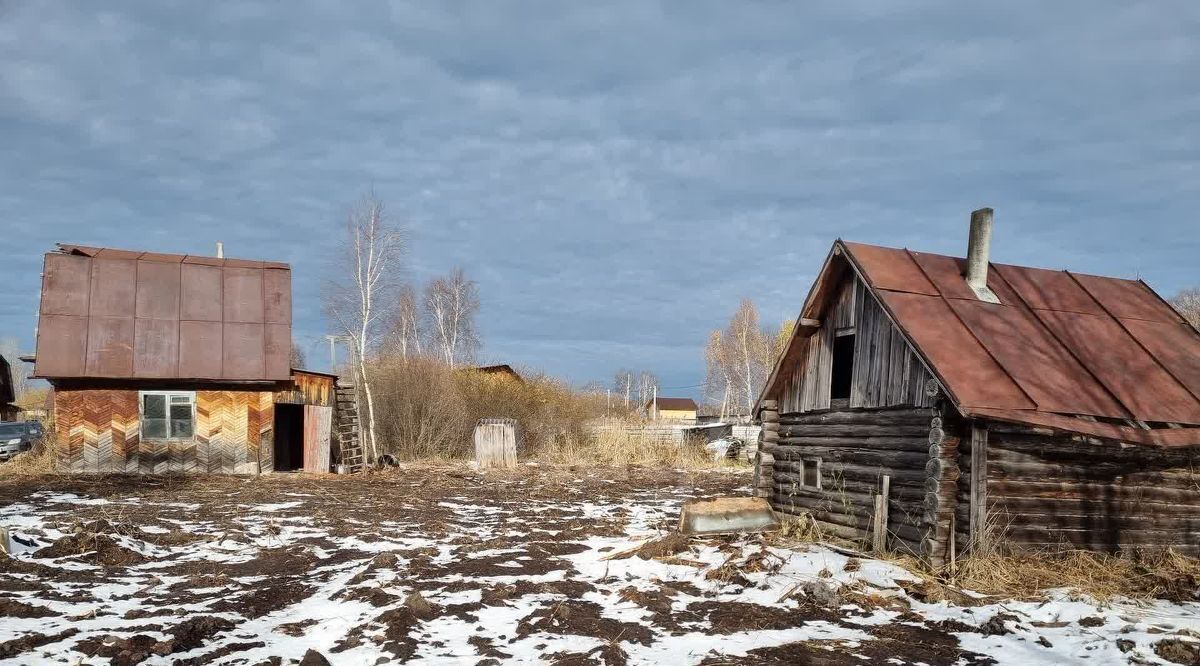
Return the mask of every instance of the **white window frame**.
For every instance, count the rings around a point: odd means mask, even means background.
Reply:
[[[151,391],[139,391],[139,436],[141,440],[162,441],[185,441],[194,439],[196,424],[196,396],[195,391],[167,390],[153,390]],[[167,425],[167,437],[146,437],[142,429],[146,419],[144,414],[145,397],[149,395],[163,395]],[[171,415],[172,397],[186,397],[190,408],[192,428],[192,435],[185,437],[171,437]]]

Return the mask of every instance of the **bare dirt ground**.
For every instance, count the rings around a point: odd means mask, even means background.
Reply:
[[[0,663],[296,664],[312,648],[334,664],[370,664],[415,661],[458,664],[541,663],[581,664],[672,663],[954,664],[977,663],[1162,662],[1163,634],[1200,630],[1194,605],[1174,604],[1139,610],[1066,598],[1029,602],[931,598],[916,578],[885,562],[852,558],[818,546],[780,547],[759,537],[718,537],[688,541],[670,537],[681,503],[689,498],[744,493],[749,474],[737,471],[653,471],[634,468],[601,470],[525,467],[517,472],[480,474],[465,467],[410,467],[383,474],[349,477],[277,475],[253,479],[229,477],[48,477],[0,480],[0,525],[11,529],[13,556],[0,558]],[[1173,644],[1187,659],[1194,644],[1186,634]],[[633,555],[630,551],[654,537],[661,540]]]

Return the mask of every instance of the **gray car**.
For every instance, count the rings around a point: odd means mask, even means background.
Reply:
[[[22,422],[0,422],[0,461],[5,461],[19,453],[30,450],[33,446],[34,442],[42,437],[43,431],[42,424],[36,421],[26,421]]]

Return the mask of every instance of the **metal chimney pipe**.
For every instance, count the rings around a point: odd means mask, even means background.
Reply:
[[[971,288],[977,292],[988,290],[987,281],[993,220],[993,208],[982,208],[972,212],[971,217],[968,245],[966,281]]]
[[[223,243],[219,241],[216,244],[216,258],[224,258],[223,247]]]

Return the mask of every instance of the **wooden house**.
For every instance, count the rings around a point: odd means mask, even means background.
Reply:
[[[8,360],[0,355],[0,421],[11,421],[16,419],[20,408],[14,403],[16,399],[11,371],[11,366]]]
[[[290,266],[281,263],[59,245],[60,250],[45,255],[34,374],[53,386],[57,467],[70,472],[198,472],[253,473],[299,469],[320,472],[330,471],[335,376],[290,369],[292,307]]]
[[[690,398],[657,397],[648,402],[645,406],[647,414],[651,419],[660,420],[695,421],[697,417],[698,405]]]
[[[1143,281],[988,263],[992,210],[974,212],[967,259],[839,241],[835,242],[805,302],[790,342],[773,368],[756,408],[764,430],[757,485],[778,512],[810,515],[831,533],[892,549],[913,552],[938,565],[974,546],[1069,547],[1113,551],[1135,547],[1169,547],[1200,555],[1200,478],[1191,473],[1200,452],[1200,334]]]

